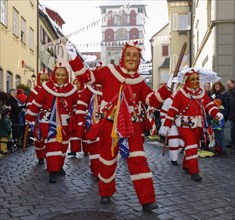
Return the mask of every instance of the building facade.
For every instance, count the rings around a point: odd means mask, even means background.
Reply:
[[[169,46],[170,42],[169,35],[169,23],[168,23],[161,29],[155,34],[150,38],[152,57],[156,59],[152,59],[152,71],[153,85],[153,89],[155,90],[161,86],[159,85],[166,83],[169,78],[170,74],[170,56],[169,51],[170,53]]]
[[[38,6],[38,0],[15,1],[1,0],[0,3],[0,90],[7,92],[12,88],[16,88],[16,86],[20,84],[24,84],[30,87],[32,86],[33,81],[32,75],[37,72],[37,39],[38,33],[37,28]]]
[[[112,63],[113,64],[118,64],[121,57],[121,53],[124,45],[126,41],[144,39],[145,29],[144,29],[146,14],[145,5],[141,4],[129,5],[131,4],[125,5],[119,5],[110,3],[102,6],[100,6],[102,21],[101,29],[102,33],[101,54],[101,62],[105,65]]]
[[[192,9],[192,65],[195,66],[200,67],[217,72],[221,79],[223,83],[226,83],[227,79],[235,79],[235,11],[235,1],[224,1],[208,0],[204,1],[194,0],[191,5]]]

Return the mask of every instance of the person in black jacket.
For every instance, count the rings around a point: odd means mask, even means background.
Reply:
[[[226,114],[228,115],[228,119],[230,123],[230,141],[228,145],[226,145],[226,147],[235,149],[235,80],[230,79],[228,80],[227,81],[227,87],[228,91],[226,92],[224,97],[225,99],[225,104]]]
[[[9,92],[10,98],[6,103],[6,105],[11,107],[10,114],[10,119],[12,123],[12,131],[13,139],[16,140],[18,139],[18,135],[19,131],[18,132],[19,126],[18,128],[19,122],[19,115],[21,110],[18,106],[18,103],[16,98],[17,92],[17,90],[15,89],[10,89]]]

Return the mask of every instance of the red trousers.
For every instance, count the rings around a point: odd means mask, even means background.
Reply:
[[[184,128],[178,127],[178,128],[180,135],[184,142],[185,146],[183,165],[183,167],[188,168],[190,173],[190,174],[199,173],[198,162],[198,149],[200,146],[200,138],[202,134],[202,128],[196,128],[192,129],[188,128]]]
[[[152,177],[152,174],[149,168],[143,146],[142,130],[139,122],[137,122],[133,124],[134,126],[134,135],[129,138],[128,137],[130,154],[127,159],[127,163],[128,167],[135,190],[138,198],[141,205],[155,202],[155,195]],[[100,151],[99,166],[99,192],[100,196],[111,196],[116,192],[115,183],[115,179],[119,148],[117,145],[114,150],[114,156],[112,156],[111,149],[112,142],[111,133],[113,123],[107,120],[103,125],[102,129],[100,133],[100,146],[99,153]]]

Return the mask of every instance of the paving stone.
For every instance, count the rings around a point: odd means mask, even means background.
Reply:
[[[101,204],[98,189],[98,183],[92,175],[89,169],[89,158],[81,156],[80,158],[66,158],[65,164],[66,176],[59,177],[56,184],[48,184],[48,173],[45,165],[38,167],[34,149],[29,147],[24,155],[19,150],[0,159],[0,219],[7,219],[28,220],[41,219],[43,220],[52,219],[56,216],[60,219],[78,215],[78,213],[85,215],[95,214],[102,216],[108,216],[112,219],[118,219],[136,220],[140,219],[153,220],[165,219],[176,220],[218,220],[230,220],[234,219],[235,187],[234,177],[235,173],[234,169],[230,169],[235,165],[235,156],[224,158],[199,158],[199,165],[203,179],[201,183],[194,182],[190,179],[190,175],[183,173],[181,165],[174,167],[170,164],[169,155],[169,151],[167,151],[164,157],[161,156],[162,148],[159,144],[155,144],[145,141],[145,148],[149,165],[153,175],[154,186],[156,194],[156,200],[159,208],[150,213],[143,213],[134,189],[127,166],[125,159],[119,157],[116,178],[116,192],[111,199],[111,204],[105,205]],[[179,163],[182,163],[183,155],[179,154]]]

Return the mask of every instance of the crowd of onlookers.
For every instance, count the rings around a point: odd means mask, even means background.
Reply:
[[[204,87],[208,94],[224,116],[224,121],[219,122],[211,119],[208,116],[207,121],[210,128],[213,132],[214,144],[215,152],[217,155],[226,154],[226,148],[231,148],[235,149],[235,79],[228,79],[225,86],[221,81],[216,82],[211,85],[210,83],[205,84]],[[27,96],[25,91],[20,88],[15,89],[10,89],[8,93],[0,91],[0,155],[5,154],[9,152],[13,152],[22,145],[22,141],[25,127],[24,118],[26,110]],[[228,123],[230,134],[228,143],[225,142],[224,131],[226,121]],[[208,138],[209,142],[210,140],[209,136]]]
[[[8,93],[6,93],[2,91],[0,91],[0,155],[5,154],[9,152],[14,152],[17,148],[18,147],[22,145],[22,142],[25,124],[24,119],[26,108],[27,96],[24,90],[20,88],[16,89],[10,89]]]

